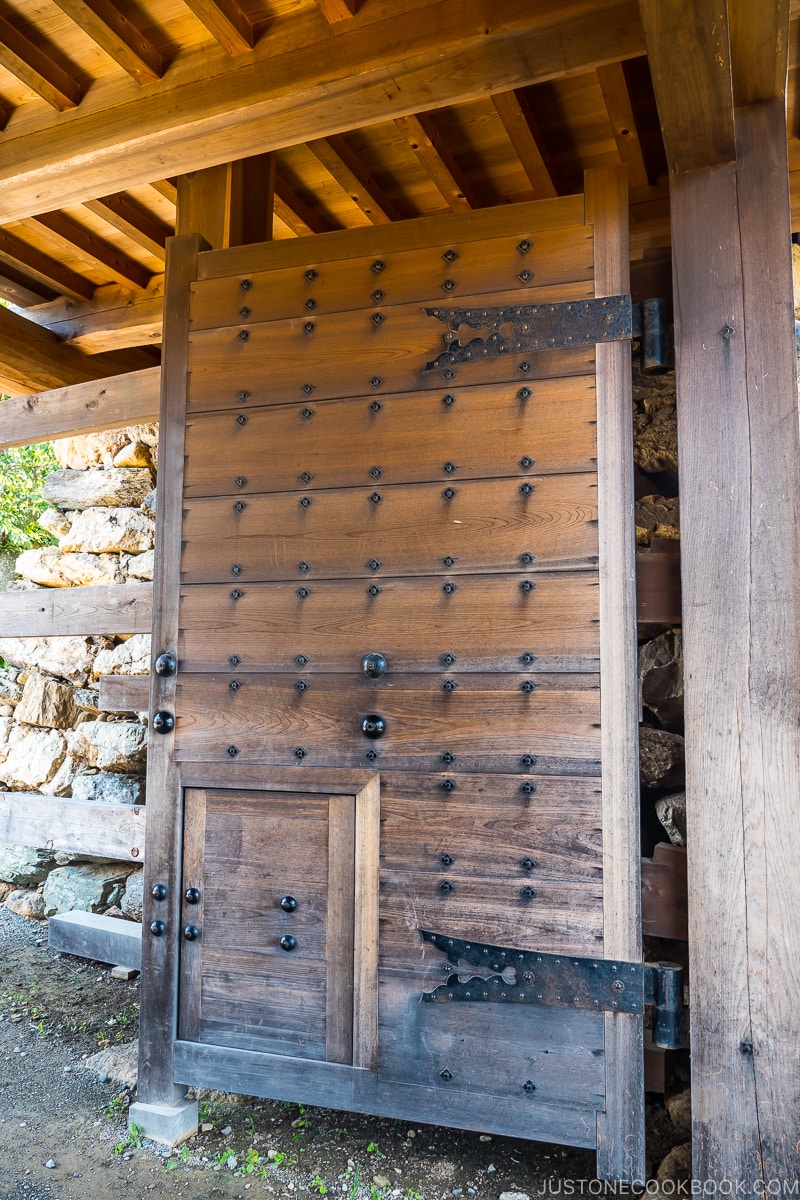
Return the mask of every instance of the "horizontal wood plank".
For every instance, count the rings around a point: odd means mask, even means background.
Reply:
[[[80,853],[137,863],[143,862],[145,841],[145,814],[144,807],[84,802],[56,797],[17,792],[0,792],[0,842],[56,851]]]
[[[98,689],[99,693],[98,706],[103,712],[143,712],[149,708],[150,675],[102,675],[98,681]]]
[[[141,956],[142,927],[139,923],[82,911],[72,911],[52,916],[48,922],[48,945],[52,950],[105,963],[141,969]]]
[[[0,435],[0,446],[6,447],[37,443],[63,437],[77,436],[101,430],[158,420],[161,368],[156,366],[143,370],[5,400],[2,407],[2,431]]]
[[[120,585],[52,588],[0,593],[0,636],[8,637],[150,633],[152,611],[152,586],[147,583],[129,583]]]

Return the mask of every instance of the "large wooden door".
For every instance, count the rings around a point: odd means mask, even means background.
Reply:
[[[494,948],[590,958],[639,958],[635,770],[629,427],[625,346],[582,344],[578,318],[586,300],[626,290],[624,195],[613,177],[600,175],[587,213],[584,197],[287,243],[200,254],[186,303],[185,377],[183,460],[161,466],[182,476],[163,503],[181,506],[175,728],[168,759],[184,795],[179,1022],[175,1079],[586,1146],[599,1145],[603,1173],[634,1174],[641,1141],[641,1019],[627,1012],[537,1003]],[[575,341],[544,350],[497,345],[510,335],[482,310],[519,305],[574,305]],[[475,945],[486,947],[485,968],[474,966]]]

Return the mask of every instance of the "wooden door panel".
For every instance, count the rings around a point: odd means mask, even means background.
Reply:
[[[381,487],[382,503],[371,502],[376,486],[319,491],[308,508],[301,508],[297,492],[249,496],[245,504],[229,497],[191,500],[185,506],[181,563],[181,580],[188,585],[230,581],[232,564],[240,565],[242,578],[252,581],[297,579],[377,577],[401,573],[406,575],[594,567],[597,554],[597,481],[593,474],[532,476],[533,496],[522,495],[518,481],[507,479],[461,481],[452,500],[443,503],[441,483]]]
[[[525,385],[522,399],[519,387],[502,385],[387,396],[379,400],[363,396],[338,401],[248,409],[237,414],[224,412],[189,418],[186,428],[184,497],[217,496],[241,497],[249,494],[303,489],[309,496],[317,489],[372,484],[375,492],[392,483],[439,482],[457,489],[462,479],[506,476],[523,479],[534,474],[593,471],[596,446],[593,379],[583,376]]]
[[[333,312],[391,306],[413,302],[441,303],[444,296],[453,304],[461,303],[459,297],[500,290],[516,293],[519,303],[536,304],[544,286],[550,299],[553,285],[583,281],[583,295],[592,295],[593,244],[592,230],[583,224],[561,230],[541,232],[524,240],[514,235],[479,241],[458,241],[442,249],[432,246],[383,254],[371,254],[342,261],[312,264],[252,272],[243,278],[233,277],[196,282],[191,289],[191,329],[197,330],[296,317],[305,320]],[[528,250],[518,249],[528,241]]]
[[[486,770],[515,770],[522,749],[561,774],[596,772],[599,743],[599,697],[594,676],[542,676],[538,688],[528,695],[511,676],[464,675],[455,691],[448,695],[431,676],[398,676],[381,680],[379,689],[347,676],[321,675],[306,692],[297,691],[297,676],[253,677],[231,692],[230,676],[188,675],[178,681],[175,756],[180,761],[242,761],[290,765],[297,761],[312,765],[367,765],[366,751],[373,750],[381,764],[435,770],[445,749],[459,756],[460,766],[478,763]],[[376,741],[362,735],[361,722],[371,712],[385,716],[387,733]]]
[[[183,588],[179,653],[185,671],[225,670],[234,656],[236,673],[295,671],[302,675],[333,670],[359,672],[364,655],[378,650],[386,656],[390,671],[505,671],[596,670],[599,650],[596,610],[597,578],[588,572],[551,574],[459,577],[444,582],[439,578],[385,579],[366,585],[365,581],[334,580],[303,584],[290,583],[250,584],[240,576],[233,584]]]

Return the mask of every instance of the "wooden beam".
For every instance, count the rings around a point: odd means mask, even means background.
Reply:
[[[333,55],[330,30],[321,26],[316,8],[276,19],[253,53],[235,61],[207,47],[191,52],[148,89],[147,104],[133,104],[120,94],[117,82],[95,81],[92,106],[84,106],[70,119],[69,138],[53,118],[29,120],[17,136],[4,135],[5,154],[0,162],[0,224],[163,178],[165,156],[174,175],[384,121],[421,110],[485,97],[491,93],[577,73],[604,63],[643,54],[644,42],[635,0],[604,0],[588,6],[584,0],[566,0],[555,21],[555,5],[533,5],[527,0],[498,0],[492,5],[491,36],[487,37],[486,0],[464,0],[458,7],[446,0],[436,0],[414,12],[413,22],[405,12],[368,23],[358,18],[337,32]]]
[[[163,262],[165,258],[166,239],[173,231],[151,214],[143,209],[124,193],[118,193],[84,203],[87,210],[100,217],[110,225]]]
[[[319,9],[330,25],[353,17],[357,10],[359,0],[316,0]]]
[[[43,301],[54,300],[58,292],[54,289],[46,285],[5,263],[0,274],[0,298],[4,299],[21,308],[25,308],[41,305]]]
[[[154,365],[152,354],[143,350],[130,350],[94,355],[86,355],[59,340],[53,333],[7,308],[0,305],[0,390],[12,396],[20,396],[120,374]]]
[[[160,384],[160,366],[140,371],[44,392],[5,400],[0,409],[0,448],[38,443],[62,437],[77,436],[99,430],[155,421],[158,416]],[[26,597],[35,593],[0,593],[0,604],[8,596]]]
[[[659,843],[654,849],[652,858],[643,857],[641,865],[642,885],[642,931],[647,936],[681,940],[688,940],[688,912],[687,853],[685,848],[666,843]]]
[[[32,320],[49,329],[61,339],[89,354],[147,345],[156,345],[161,342],[163,310],[163,276],[156,276],[145,293],[135,293],[115,285],[97,289],[93,300],[80,304],[59,299],[43,305],[40,301],[25,314]]]
[[[680,625],[682,620],[680,565],[680,542],[658,538],[648,549],[636,548],[636,571],[637,619],[639,623],[649,624]]]
[[[274,212],[297,236],[305,236],[316,233],[330,232],[332,227],[327,218],[313,209],[303,200],[298,195],[285,180],[276,175],[274,193]]]
[[[174,206],[177,204],[177,182],[172,180],[158,180],[150,182],[150,185],[157,193],[167,200]]]
[[[4,229],[0,228],[0,261],[21,268],[35,280],[49,288],[79,300],[90,299],[95,289],[94,283],[18,238]]]
[[[150,633],[152,613],[152,585],[148,583],[54,588],[0,593],[0,637],[42,637],[60,635],[123,634]]]
[[[651,183],[645,163],[634,111],[622,63],[613,63],[596,70],[621,162],[627,167],[630,188],[637,191],[649,187]]]
[[[687,834],[689,853],[689,942],[691,963],[693,1178],[737,1181],[748,1196],[767,1192],[770,1180],[796,1180],[800,1174],[797,1134],[800,1082],[793,1049],[800,1039],[800,922],[800,823],[797,818],[800,772],[799,696],[800,632],[796,618],[800,579],[800,465],[785,115],[782,100],[736,111],[738,165],[686,173],[673,180],[672,196],[684,624]]]
[[[141,86],[159,80],[164,72],[164,61],[160,53],[149,41],[110,0],[54,0],[59,8],[69,17],[126,72]]]
[[[98,914],[79,911],[72,911],[51,917],[48,922],[48,946],[53,950],[106,963],[140,969],[141,959],[142,925],[138,923]]]
[[[230,56],[236,56],[249,52],[254,46],[254,32],[252,23],[236,0],[185,0],[188,6]]]
[[[104,675],[99,678],[99,695],[98,706],[102,711],[117,712],[145,712],[149,706],[150,678],[146,675],[131,676],[125,675]]]
[[[76,81],[40,47],[32,42],[4,15],[0,14],[0,64],[13,75],[43,99],[58,112],[76,108],[82,98],[82,92]]]
[[[258,155],[232,163],[227,163],[183,176],[178,180],[178,200],[175,232],[182,235],[193,232],[200,234],[211,248],[217,249],[271,239],[275,174],[274,155]]]
[[[315,139],[307,143],[307,147],[323,164],[332,176],[369,220],[375,225],[384,224],[402,219],[402,215],[350,148],[342,136],[334,136],[327,139]]]
[[[464,177],[452,153],[437,129],[433,116],[428,112],[396,118],[395,123],[444,199],[453,211],[463,211],[480,207],[479,200]]]
[[[734,102],[736,106],[746,106],[783,98],[786,92],[789,46],[790,0],[761,0],[757,5],[748,0],[728,0],[728,15],[730,36]]]
[[[127,287],[142,291],[146,290],[152,274],[146,268],[61,212],[55,211],[31,219],[46,232],[46,236],[60,248],[94,262],[107,271],[111,278]]]
[[[640,0],[640,12],[646,40],[648,57],[670,171],[680,172],[735,160],[735,149],[730,55],[726,5],[716,0],[693,0],[689,5],[683,0]]]
[[[519,90],[494,94],[491,100],[530,182],[535,198],[555,197],[557,193],[553,177],[552,163],[540,131],[528,97],[525,92]]]
[[[124,860],[133,863],[143,861],[145,841],[145,816],[143,807],[84,802],[28,793],[0,792],[0,839],[3,843]]]

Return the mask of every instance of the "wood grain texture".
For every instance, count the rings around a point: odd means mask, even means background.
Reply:
[[[601,704],[604,855],[604,950],[606,957],[637,961],[641,959],[641,887],[639,878],[638,713],[636,690],[636,634],[633,446],[630,347],[624,342],[597,346],[598,498],[599,509]],[[608,1108],[598,1116],[598,1175],[608,1178],[634,1180],[644,1178],[645,1158],[642,1021],[626,1014],[605,1014]],[[626,176],[624,170],[597,170],[586,174],[587,215],[595,222],[595,289],[597,295],[621,294],[629,289],[629,257]]]
[[[206,794],[205,789],[185,788],[183,794],[184,823],[182,849],[181,926],[192,925],[200,928],[200,937],[194,942],[183,941],[179,951],[178,1018],[177,1035],[186,1040],[199,1040],[201,1028],[203,961],[205,946],[204,926],[205,904],[205,888]],[[200,894],[200,903],[190,904],[184,899],[187,889],[197,889]]]
[[[147,710],[149,703],[150,680],[148,675],[102,675],[98,680],[98,706],[102,712],[143,712]]]
[[[786,91],[790,36],[789,24],[791,5],[790,0],[769,0],[756,6],[745,0],[732,0],[728,5],[728,16],[734,104],[738,106],[749,106],[783,99]]]
[[[396,118],[395,124],[444,200],[454,212],[463,211],[479,207],[476,196],[436,126],[435,116],[430,113],[418,113]]]
[[[520,90],[497,93],[492,98],[492,103],[521,162],[535,195],[539,198],[555,197],[558,193],[554,181],[554,170],[551,158],[535,117],[528,94]]]
[[[654,848],[652,858],[643,857],[641,864],[642,890],[642,929],[644,935],[688,941],[688,905],[686,849],[669,843],[659,843]]]
[[[104,634],[124,634],[149,633],[152,619],[152,586],[147,583],[131,583],[119,585],[52,588],[30,591],[0,593],[0,636],[13,637],[70,635],[77,634],[96,635],[100,629]]]
[[[42,46],[33,42],[18,28],[4,16],[0,16],[0,64],[58,112],[62,112],[77,108],[82,98],[82,90],[76,81],[66,71]]]
[[[3,403],[0,443],[3,447],[31,444],[66,436],[79,436],[85,433],[155,420],[158,415],[161,367],[152,367],[141,371],[121,375],[100,381],[92,381],[9,399]]]
[[[309,677],[334,670],[360,673],[363,656],[379,648],[390,666],[385,685],[390,686],[394,672],[411,671],[463,674],[478,671],[512,671],[517,689],[525,676],[546,678],[551,671],[589,671],[596,669],[598,656],[597,577],[592,571],[549,575],[458,577],[443,584],[440,578],[386,579],[368,586],[362,580],[320,581],[313,586],[296,583],[250,584],[240,576],[229,585],[210,585],[182,589],[179,652],[185,671],[229,671],[244,679],[256,672],[293,672]],[[445,654],[454,655],[455,663],[441,662]],[[230,655],[238,656],[235,668],[229,666]],[[379,595],[370,594],[369,587],[380,587]],[[296,666],[298,654],[308,660]]]
[[[183,1095],[183,1088],[176,1086],[172,1051],[177,1029],[179,950],[176,933],[179,928],[183,822],[183,798],[172,754],[174,737],[170,734],[154,739],[148,753],[148,864],[145,871],[145,925],[157,917],[165,922],[169,936],[144,939],[142,960],[143,986],[139,1051],[138,1095],[143,1103],[171,1103]],[[197,256],[203,243],[195,234],[171,240],[168,246],[165,301],[167,318],[160,413],[160,465],[157,500],[156,540],[159,548],[159,565],[154,584],[153,656],[177,646],[179,566],[188,328],[189,282],[196,277]],[[162,677],[152,672],[151,711],[174,711],[176,677]],[[151,889],[158,881],[167,884],[168,898],[159,905],[163,912],[156,913]]]
[[[354,948],[356,909],[356,797],[331,795],[328,799],[328,877],[327,881],[325,1015],[325,1059],[329,1061],[352,1064],[355,1007],[354,980],[355,969]]]
[[[353,1066],[372,1071],[377,1064],[378,1044],[378,967],[380,930],[379,917],[379,894],[381,793],[379,777],[375,774],[355,796],[355,910],[354,935]]]
[[[0,792],[0,835],[5,843],[63,852],[78,853],[116,859],[134,864],[143,862],[145,843],[145,807],[84,802],[63,798],[15,792]]]
[[[695,0],[689,7],[680,0],[640,0],[639,8],[670,171],[677,173],[733,160],[736,156],[733,117],[733,101],[727,8],[712,0]]]
[[[741,110],[737,115],[738,166],[688,174],[674,189],[673,206],[682,506],[682,565],[685,625],[690,950],[693,964],[692,1004],[694,1176],[743,1179],[751,1190],[770,1178],[797,1178],[800,1165],[795,1134],[800,1084],[785,1048],[797,1042],[798,938],[798,825],[793,815],[798,786],[797,680],[800,675],[800,648],[795,618],[800,569],[794,532],[798,524],[800,456],[798,441],[786,157],[782,103]]]
[[[162,56],[140,30],[109,0],[56,0],[57,5],[99,46],[141,86],[154,82],[162,76],[164,69],[164,61]]]

